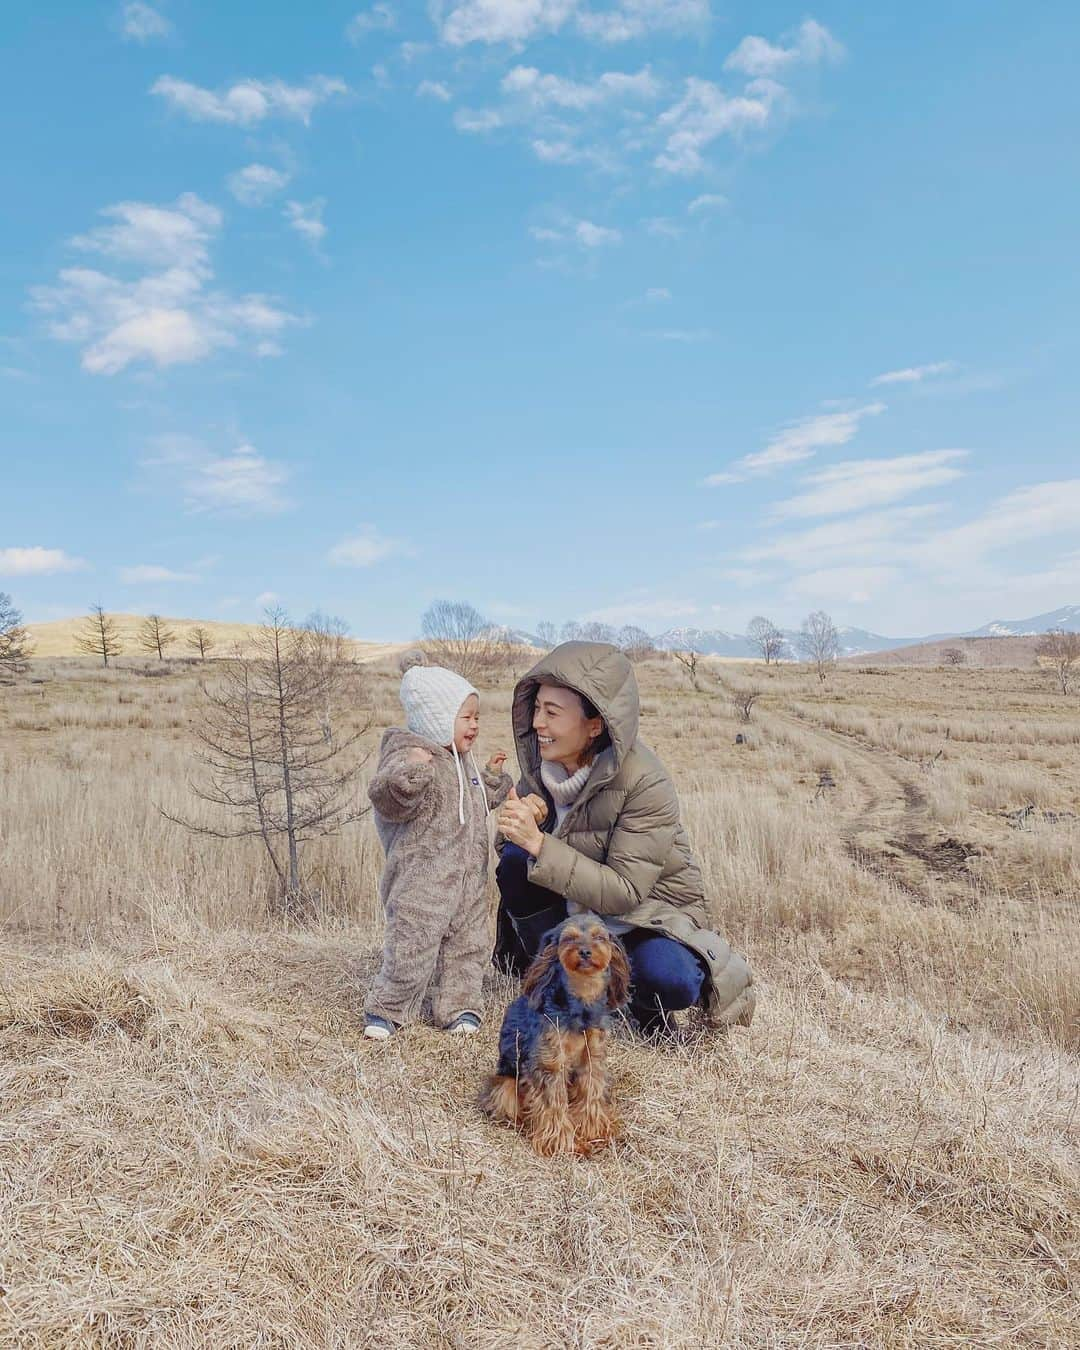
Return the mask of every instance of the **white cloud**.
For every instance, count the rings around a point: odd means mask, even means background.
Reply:
[[[1080,478],[1031,485],[1016,490],[995,503],[979,517],[966,524],[936,533],[931,542],[931,555],[936,563],[975,563],[986,554],[1010,549],[1035,540],[1044,540],[1061,533],[1075,534],[1080,516]]]
[[[727,198],[719,194],[702,194],[692,200],[689,204],[687,209],[689,214],[695,215],[722,209],[727,205]]]
[[[789,583],[790,593],[807,603],[817,605],[837,603],[863,605],[870,603],[904,579],[904,571],[896,566],[870,566],[858,567],[839,567],[820,569],[798,574]]]
[[[453,96],[445,83],[428,80],[424,80],[417,86],[416,93],[417,97],[427,97],[443,102],[449,102]]]
[[[262,592],[256,596],[254,602],[255,606],[261,610],[269,609],[277,605],[280,599],[279,595],[275,592],[268,590]]]
[[[280,492],[290,476],[288,468],[261,455],[250,444],[242,444],[229,454],[219,457],[211,457],[193,465],[184,485],[186,506],[192,511],[247,515],[278,514],[287,509],[290,504]]]
[[[503,126],[504,122],[502,114],[497,109],[483,109],[479,110],[459,109],[454,114],[454,124],[457,130],[465,133],[476,134],[483,134]]]
[[[411,549],[405,540],[383,536],[374,525],[365,524],[353,535],[342,540],[331,549],[328,556],[333,565],[360,568],[367,568],[392,556],[410,553]]]
[[[665,139],[664,149],[653,159],[655,166],[668,173],[685,176],[701,172],[706,167],[702,152],[715,140],[724,135],[736,136],[749,129],[760,129],[768,123],[777,99],[783,92],[781,87],[769,81],[755,81],[750,95],[727,95],[717,84],[695,77],[686,80],[682,99],[658,117],[658,127]]]
[[[654,217],[645,220],[644,227],[647,233],[654,236],[672,239],[680,239],[685,232],[682,226],[670,218],[666,217]]]
[[[150,93],[163,98],[176,110],[194,120],[241,126],[253,126],[274,115],[297,120],[308,126],[313,111],[320,104],[349,91],[341,78],[318,75],[310,78],[306,85],[291,85],[279,80],[241,80],[218,93],[170,76],[161,76],[151,87]]]
[[[84,560],[70,556],[62,549],[33,546],[29,547],[0,547],[0,576],[39,576],[84,570],[88,566]]]
[[[463,46],[474,42],[519,44],[540,33],[557,31],[578,8],[580,0],[456,0],[441,24],[441,35],[444,41],[453,46]]]
[[[615,229],[599,226],[587,220],[579,220],[574,229],[574,236],[580,244],[589,249],[621,243],[621,232]]]
[[[605,102],[629,98],[650,99],[658,94],[660,87],[647,66],[635,74],[606,72],[590,83],[577,82],[554,74],[545,74],[534,67],[516,66],[505,75],[500,86],[504,94],[522,99],[537,108],[553,107],[581,111]]]
[[[534,38],[557,32],[572,20],[583,37],[607,43],[639,39],[657,31],[689,32],[703,30],[710,18],[709,0],[621,0],[606,10],[595,11],[587,7],[583,0],[451,0],[441,24],[441,37],[451,46],[462,46],[477,42],[520,46]]]
[[[792,423],[771,439],[763,450],[743,457],[730,470],[711,475],[705,480],[710,486],[741,481],[747,477],[770,473],[783,466],[812,457],[819,448],[846,444],[855,436],[863,419],[883,412],[886,405],[876,402],[859,408],[811,416]]]
[[[788,45],[775,45],[758,36],[746,36],[724,62],[725,69],[738,71],[752,78],[772,77],[784,72],[789,67],[801,64],[812,65],[825,61],[838,61],[844,56],[844,47],[832,37],[825,27],[812,19],[806,19],[789,38]]]
[[[952,361],[941,361],[918,366],[894,370],[878,375],[871,380],[871,386],[918,383],[929,377],[950,372],[956,369],[956,363]]]
[[[665,287],[653,287],[647,289],[645,293],[645,300],[650,303],[662,303],[670,301],[672,298],[671,290]]]
[[[711,17],[709,0],[623,0],[613,8],[598,13],[585,10],[578,15],[577,26],[584,36],[610,43],[641,39],[652,32],[665,30],[685,33],[705,30]]]
[[[924,536],[927,522],[942,511],[938,504],[926,504],[865,513],[865,515],[833,521],[804,530],[767,536],[767,542],[745,549],[740,556],[746,561],[778,560],[800,569],[848,565],[862,561],[876,565],[886,562],[910,560],[920,547],[917,540]]]
[[[284,214],[291,228],[301,235],[306,241],[316,248],[326,236],[327,228],[322,219],[322,214],[325,207],[325,199],[320,198],[306,204],[295,201],[286,202]]]
[[[349,23],[345,31],[347,39],[354,44],[360,43],[372,32],[385,32],[393,30],[397,23],[397,15],[393,7],[386,3],[376,3],[367,10],[357,13]]]
[[[203,359],[219,348],[234,347],[245,339],[265,348],[295,319],[264,295],[252,294],[236,297],[208,289],[213,276],[209,258],[210,245],[221,226],[221,211],[192,194],[184,194],[169,208],[129,200],[103,210],[108,223],[70,241],[73,247],[100,255],[142,274],[127,279],[86,266],[62,269],[57,284],[31,290],[32,305],[48,317],[48,331],[55,339],[78,343],[82,348],[82,366],[92,374],[115,374],[134,362],[147,361],[161,368]]]
[[[198,582],[203,579],[196,573],[177,571],[163,566],[142,564],[118,569],[121,581],[127,584],[164,583],[183,582],[187,583]]]
[[[964,471],[957,464],[969,455],[966,450],[953,449],[927,452],[886,459],[851,461],[835,465],[811,475],[804,481],[810,485],[808,489],[776,505],[771,512],[775,518],[807,517],[836,514],[886,505],[929,487],[942,486],[962,476]]]
[[[122,32],[125,38],[142,43],[166,37],[172,32],[173,26],[167,18],[155,9],[139,0],[134,0],[124,6],[122,13]]]
[[[230,191],[235,198],[245,206],[262,206],[272,197],[285,188],[290,180],[290,174],[263,164],[252,163],[230,175],[227,182]]]

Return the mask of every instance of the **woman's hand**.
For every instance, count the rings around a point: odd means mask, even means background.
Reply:
[[[487,771],[493,775],[500,775],[504,770],[507,758],[506,752],[502,750],[496,750],[490,757],[485,766]]]
[[[521,800],[527,805],[530,806],[537,824],[541,826],[546,819],[548,814],[548,808],[546,802],[537,794],[531,793]]]
[[[544,834],[540,831],[531,803],[519,799],[515,789],[511,788],[509,795],[500,810],[497,822],[500,833],[509,841],[523,848],[534,858],[538,857],[543,843]]]

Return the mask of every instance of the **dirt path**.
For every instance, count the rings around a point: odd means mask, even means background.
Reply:
[[[868,747],[849,736],[793,715],[768,708],[765,718],[798,730],[831,752],[843,764],[834,789],[826,789],[826,796],[834,791],[837,799],[837,829],[847,852],[859,865],[901,887],[905,892],[926,903],[966,904],[970,899],[970,876],[965,863],[978,849],[946,834],[930,813],[929,799],[920,779],[920,771],[898,756],[882,747]]]

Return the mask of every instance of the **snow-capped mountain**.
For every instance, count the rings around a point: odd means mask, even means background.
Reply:
[[[1012,636],[1022,636],[1042,634],[1051,629],[1061,629],[1072,632],[1080,632],[1080,605],[1068,605],[1053,611],[1022,620],[996,620],[963,635],[977,637]]]

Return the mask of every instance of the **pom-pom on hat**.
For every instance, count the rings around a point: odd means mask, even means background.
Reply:
[[[442,747],[453,743],[455,720],[465,700],[478,692],[469,682],[455,672],[443,667],[429,664],[426,654],[419,648],[403,654],[400,664],[403,675],[400,688],[400,700],[405,711],[408,729]]]

